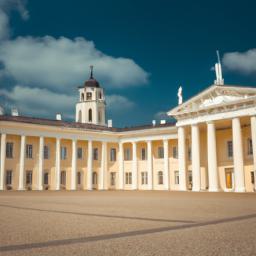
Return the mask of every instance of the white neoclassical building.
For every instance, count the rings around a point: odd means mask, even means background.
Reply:
[[[10,115],[0,114],[0,123],[1,142],[0,151],[0,190],[41,190],[45,189],[54,190],[66,189],[71,190],[141,190],[220,191],[251,192],[255,191],[256,149],[256,88],[231,85],[225,85],[221,73],[221,67],[218,62],[215,67],[216,71],[216,79],[215,83],[187,101],[182,102],[182,88],[179,89],[179,105],[167,113],[176,119],[177,123],[165,123],[126,128],[114,128],[110,122],[106,125],[105,102],[104,90],[94,78],[92,71],[89,79],[79,89],[79,100],[76,106],[76,122],[71,122],[62,121],[60,116],[53,120],[20,116],[15,112]]]

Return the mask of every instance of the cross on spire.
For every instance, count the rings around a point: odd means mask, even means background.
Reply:
[[[90,79],[93,79],[93,65],[90,65]]]

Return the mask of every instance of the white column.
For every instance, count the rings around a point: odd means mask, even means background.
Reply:
[[[87,190],[92,190],[92,166],[93,162],[91,161],[93,161],[92,156],[92,140],[88,140],[88,153],[87,170]]]
[[[56,149],[55,166],[55,190],[60,190],[60,145],[61,143],[60,138],[56,138]]]
[[[166,138],[164,141],[163,139],[164,153],[164,184],[165,190],[169,190],[169,182],[170,184],[169,177],[169,152],[168,141]]]
[[[132,164],[132,189],[136,190],[137,188],[138,190],[137,177],[138,174],[137,173],[138,169],[137,164],[137,146],[136,142],[132,142],[132,153],[133,151],[132,156],[133,157]]]
[[[24,190],[24,170],[25,154],[25,150],[26,136],[22,135],[21,137],[20,154],[20,162],[19,173],[19,177],[18,190]]]
[[[179,180],[180,184],[179,186],[181,191],[185,191],[187,190],[186,173],[186,149],[185,132],[185,128],[183,127],[178,127],[178,149],[179,167]]]
[[[122,190],[124,189],[124,164],[123,149],[123,143],[121,142],[119,142],[119,189]]]
[[[72,159],[71,176],[71,183],[70,190],[76,190],[76,184],[77,176],[76,178],[77,172],[77,142],[74,138],[72,141]]]
[[[251,134],[252,140],[253,154],[253,158],[254,178],[255,180],[254,185],[254,189],[256,192],[256,116],[252,116],[251,119]]]
[[[208,166],[209,186],[209,191],[211,192],[215,192],[219,191],[218,178],[217,158],[216,136],[216,131],[214,122],[208,122],[207,125],[207,148],[208,162]]]
[[[101,165],[99,181],[99,190],[104,190],[105,188],[104,183],[105,177],[106,172],[107,174],[106,166],[106,162],[107,158],[106,160],[107,152],[107,143],[103,141],[102,143],[101,156]]]
[[[232,121],[233,144],[234,173],[235,177],[235,192],[244,192],[245,190],[244,171],[243,154],[242,139],[241,127],[239,118],[233,118]]]
[[[147,164],[148,180],[148,189],[151,190],[153,189],[153,173],[152,156],[152,141],[147,141]]]
[[[200,164],[200,143],[199,126],[196,124],[191,126],[192,148],[192,186],[193,184],[192,190],[195,191],[200,191],[201,185],[201,180],[200,175],[201,177]]]
[[[43,169],[44,153],[44,138],[45,137],[41,136],[39,138],[39,154],[38,171],[38,181],[37,188],[38,190],[42,190],[43,188]]]
[[[1,160],[0,167],[0,190],[3,190],[4,188],[4,181],[5,165],[6,149],[6,134],[2,134],[1,137],[1,150],[0,155],[1,153],[1,157],[0,162]]]

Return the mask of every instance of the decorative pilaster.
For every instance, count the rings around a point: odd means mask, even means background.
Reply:
[[[93,148],[92,147],[92,140],[88,140],[88,159],[87,163],[88,161],[87,172],[87,190],[92,190],[92,163],[93,165],[92,152]]]
[[[39,156],[38,165],[38,181],[37,188],[38,190],[42,190],[43,188],[43,170],[44,154],[44,138],[45,137],[41,136],[39,138],[39,153],[38,158]]]
[[[165,190],[169,190],[169,182],[170,184],[169,177],[169,156],[168,158],[169,152],[168,141],[166,138],[164,141],[163,139],[164,153],[164,184]]]
[[[22,190],[26,189],[24,187],[24,170],[25,156],[26,136],[22,135],[21,137],[20,154],[20,162],[19,173],[19,177],[18,190]]]
[[[218,178],[217,158],[216,136],[216,131],[214,122],[208,122],[207,125],[207,146],[208,162],[208,166],[209,186],[209,191],[211,192],[215,192],[219,191]]]
[[[191,126],[192,148],[192,190],[195,191],[200,191],[201,186],[201,182],[200,175],[201,177],[200,164],[200,141],[199,128],[197,124]]]
[[[121,142],[119,142],[119,189],[122,190],[124,189],[124,164],[123,149],[123,143]]]
[[[148,189],[151,190],[153,189],[153,173],[152,156],[152,141],[147,141],[147,163],[148,179]]]
[[[71,175],[71,183],[70,190],[75,190],[76,188],[76,184],[77,176],[76,178],[77,172],[77,142],[74,138],[72,141],[72,158]]]
[[[137,177],[138,173],[137,158],[137,146],[136,142],[132,142],[132,151],[133,149],[132,158],[133,156],[132,165],[132,189],[136,190],[137,188],[138,190]]]
[[[232,121],[232,125],[233,145],[233,153],[234,165],[235,185],[235,192],[244,192],[245,190],[244,171],[243,150],[242,143],[242,138],[240,120],[239,118],[233,118]]]
[[[60,138],[56,138],[56,148],[55,165],[55,190],[60,190],[60,145],[61,143]]]
[[[6,134],[2,134],[1,137],[1,144],[0,155],[1,153],[0,159],[1,163],[0,164],[0,190],[3,190],[4,188],[4,181],[5,165],[6,149]]]
[[[179,176],[180,186],[179,186],[181,191],[185,191],[187,190],[186,173],[186,149],[185,132],[185,128],[183,127],[178,127],[178,149],[179,167]]]

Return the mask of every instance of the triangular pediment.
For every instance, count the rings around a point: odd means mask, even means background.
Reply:
[[[171,116],[175,117],[186,114],[199,112],[204,110],[208,110],[213,108],[228,107],[226,106],[242,103],[256,98],[256,88],[251,87],[247,87],[227,85],[212,85],[205,90],[171,110],[167,114]]]

